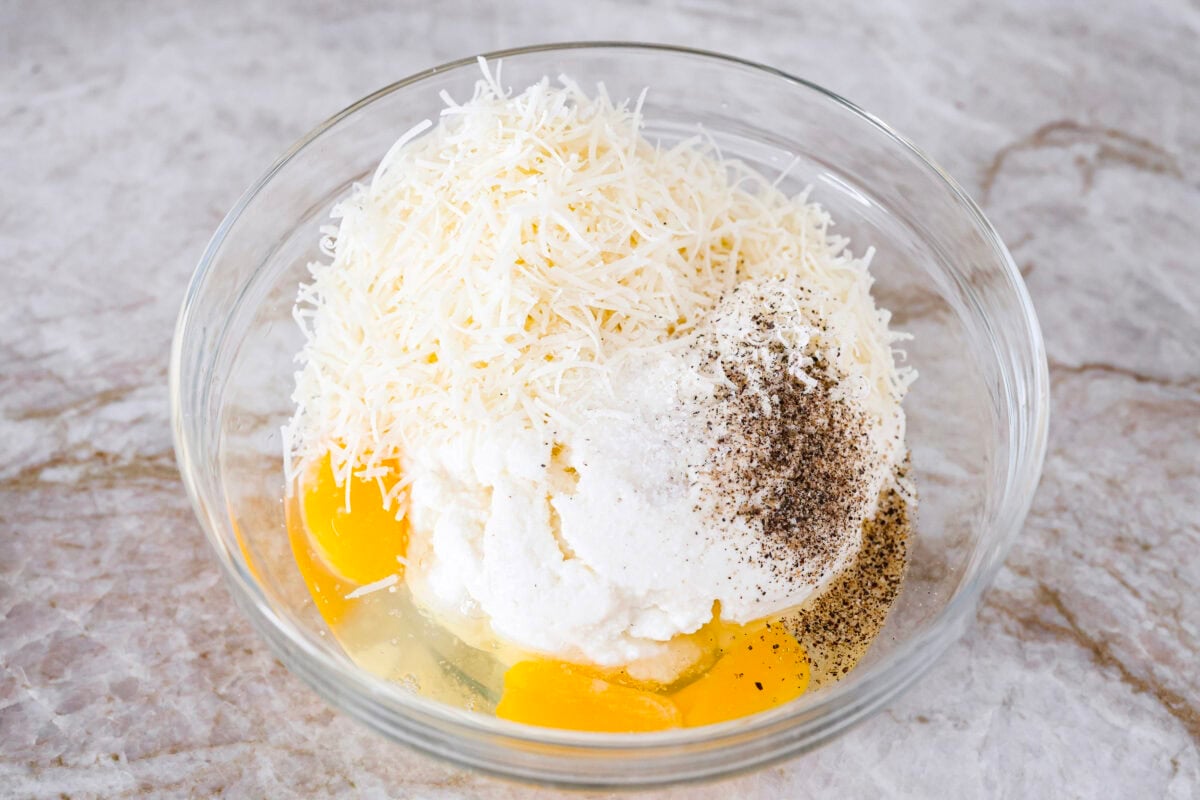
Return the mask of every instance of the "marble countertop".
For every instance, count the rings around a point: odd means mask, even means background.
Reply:
[[[777,0],[526,2],[477,9],[474,2],[275,5],[257,0],[197,4],[42,2],[0,3],[0,274],[7,297],[0,318],[0,796],[61,798],[154,796],[512,798],[531,790],[456,770],[388,743],[334,712],[277,663],[234,606],[180,486],[171,449],[166,390],[169,339],[182,291],[206,240],[238,195],[289,143],[334,110],[401,76],[455,57],[525,43],[583,38],[641,39],[720,50],[769,63],[832,88],[881,116],[921,145],[979,199],[1020,263],[1042,320],[1050,359],[1054,413],[1045,475],[1023,534],[968,634],[917,687],[872,719],[818,752],[727,783],[655,793],[653,797],[1195,797],[1200,785],[1200,316],[1200,8],[1188,0],[844,2],[824,7]]]

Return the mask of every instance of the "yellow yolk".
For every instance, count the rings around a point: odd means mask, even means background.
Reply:
[[[495,711],[498,717],[537,726],[603,732],[644,732],[678,727],[683,723],[679,709],[665,696],[606,681],[587,668],[556,661],[521,661],[506,672],[502,697]]]
[[[506,672],[504,690],[496,715],[517,722],[546,727],[609,732],[631,732],[706,725],[743,717],[781,705],[801,696],[808,687],[810,670],[803,647],[779,623],[743,629],[714,622],[692,636],[721,648],[720,657],[696,679],[671,695],[658,692],[658,685],[633,681],[622,670],[609,674],[596,669],[547,660],[519,662]]]
[[[352,600],[347,600],[345,596],[357,587],[353,584],[333,573],[315,548],[304,526],[299,509],[299,502],[292,497],[286,505],[286,522],[293,555],[303,579],[318,611],[329,626],[335,630],[343,618]]]
[[[260,571],[245,538],[241,532],[241,528],[231,510],[230,515],[231,526],[241,554],[251,575],[262,584],[263,579]]]
[[[797,698],[807,690],[810,673],[807,657],[799,642],[777,622],[743,634],[725,649],[721,657],[711,669],[695,681],[673,694],[672,698],[683,715],[684,725],[691,727],[731,720],[770,709]]]
[[[298,498],[290,498],[285,510],[290,543],[300,572],[322,617],[332,627],[342,620],[347,610],[355,602],[345,597],[356,588],[402,572],[402,562],[408,544],[408,524],[383,507],[383,496],[375,481],[352,478],[349,493],[350,510],[346,508],[347,488],[336,484],[329,457],[325,456],[300,484]]]
[[[376,481],[351,477],[348,493],[346,486],[337,485],[328,455],[320,462],[302,487],[302,508],[305,527],[313,543],[327,565],[337,574],[354,584],[365,585],[402,572],[402,561],[408,545],[408,521],[396,520],[394,511],[385,507],[383,495]]]

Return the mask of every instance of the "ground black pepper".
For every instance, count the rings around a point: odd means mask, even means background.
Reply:
[[[712,427],[718,430],[707,467],[716,514],[724,521],[738,516],[760,531],[761,552],[775,576],[790,582],[819,583],[846,555],[848,535],[862,525],[871,482],[870,461],[874,456],[865,412],[833,391],[840,379],[816,352],[805,369],[806,382],[789,369],[789,360],[796,357],[781,340],[772,337],[775,309],[769,307],[751,317],[752,326],[731,352],[727,341],[721,349],[710,344],[704,358],[727,377],[729,383],[718,388]]]
[[[757,563],[763,563],[781,580],[814,584],[833,578],[818,595],[784,621],[808,652],[813,687],[838,679],[856,664],[882,626],[898,594],[907,561],[907,539],[910,525],[906,502],[894,487],[903,480],[902,469],[884,486],[871,519],[863,518],[878,480],[879,457],[870,439],[871,424],[863,409],[836,391],[843,378],[815,348],[799,357],[807,358],[801,378],[791,366],[797,357],[774,332],[778,310],[767,303],[732,349],[728,342],[698,341],[707,368],[726,377],[705,426],[717,434],[703,470],[707,475],[714,512],[723,522],[739,516],[760,533],[758,553],[745,556]],[[859,530],[863,539],[855,556],[845,559]]]
[[[907,547],[911,524],[907,502],[895,488],[888,488],[882,493],[875,516],[864,524],[862,546],[854,560],[831,584],[825,592],[785,619],[785,625],[804,646],[810,662],[812,684],[814,688],[837,680],[857,664],[881,629],[899,593],[907,563]]]

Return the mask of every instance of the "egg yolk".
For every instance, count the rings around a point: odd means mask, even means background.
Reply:
[[[305,527],[317,550],[333,571],[354,584],[365,585],[402,572],[402,560],[407,549],[409,535],[407,520],[397,520],[394,511],[385,507],[383,494],[377,481],[351,477],[348,490],[345,485],[339,486],[334,477],[330,459],[327,454],[317,466],[311,479],[302,488],[302,505]]]
[[[330,628],[336,630],[353,600],[347,600],[346,595],[354,590],[355,585],[340,577],[331,570],[313,545],[312,540],[305,529],[299,508],[300,502],[293,497],[286,506],[286,518],[290,545],[301,576],[308,589],[317,610]]]
[[[633,732],[708,725],[758,713],[798,698],[807,690],[810,672],[807,657],[799,642],[778,623],[748,628],[725,629],[708,634],[709,638],[721,640],[721,652],[715,663],[695,680],[671,694],[658,693],[629,680],[627,675],[608,680],[601,671],[557,661],[523,661],[511,667],[505,675],[504,692],[495,712],[499,717],[532,725],[590,731]]]
[[[602,732],[644,732],[678,727],[683,723],[680,711],[670,699],[661,695],[604,680],[587,668],[550,660],[522,661],[508,669],[504,679],[504,691],[496,710],[498,717],[537,726]]]
[[[727,647],[715,665],[698,679],[673,694],[672,698],[683,715],[684,725],[691,727],[726,721],[768,710],[800,697],[807,690],[810,674],[807,656],[799,642],[780,624],[776,623],[746,632]]]
[[[352,477],[349,488],[337,485],[329,458],[326,454],[301,482],[298,500],[293,499],[286,508],[287,524],[294,557],[318,610],[329,625],[333,626],[342,619],[352,601],[345,596],[356,588],[402,572],[408,541],[408,523],[384,507],[384,497],[376,481]]]

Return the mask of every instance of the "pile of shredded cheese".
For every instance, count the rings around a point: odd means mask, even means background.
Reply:
[[[328,232],[330,262],[310,265],[312,281],[301,288],[295,316],[306,334],[294,395],[298,411],[285,432],[291,475],[328,451],[340,482],[353,473],[386,481],[394,497],[404,481],[388,479],[384,461],[405,463],[464,428],[514,422],[537,429],[567,430],[612,395],[614,378],[631,358],[682,351],[708,312],[741,281],[782,279],[809,287],[807,313],[828,325],[824,355],[850,381],[887,439],[904,440],[899,405],[912,373],[895,365],[887,311],[877,310],[870,295],[869,256],[854,258],[845,239],[832,234],[828,215],[804,196],[789,197],[749,167],[722,157],[702,134],[667,148],[642,136],[642,98],[632,105],[612,103],[602,88],[592,97],[566,77],[543,80],[514,96],[485,69],[472,99],[460,105],[447,96],[439,122],[424,121],[399,139],[368,184],[360,185],[332,213],[341,222]]]

